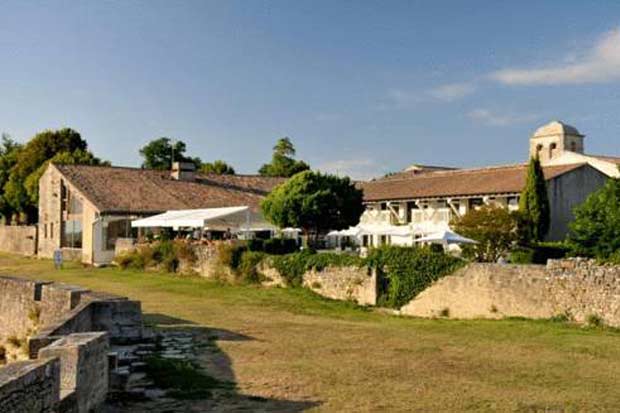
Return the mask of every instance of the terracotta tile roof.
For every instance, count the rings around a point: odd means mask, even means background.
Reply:
[[[260,202],[276,185],[283,182],[283,178],[273,178],[245,175],[224,176],[220,175],[197,175],[196,181],[183,181],[172,179],[169,171],[160,171],[134,168],[75,165],[54,165],[72,185],[76,187],[80,192],[102,212],[160,213],[167,210],[238,206],[247,206],[256,211]]]
[[[364,191],[364,200],[368,202],[387,200],[430,198],[449,196],[468,196],[507,193],[517,193],[521,191],[525,184],[527,164],[518,165],[435,172],[415,175],[402,179],[381,179],[363,183],[359,185]],[[544,167],[545,178],[549,180],[570,171],[580,168],[586,163]]]

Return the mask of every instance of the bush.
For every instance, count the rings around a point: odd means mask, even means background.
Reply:
[[[298,248],[296,240],[292,239],[274,238],[265,240],[259,239],[252,239],[247,242],[247,247],[249,251],[258,252],[263,252],[272,255],[282,255],[296,252]]]
[[[511,251],[510,258],[510,262],[514,264],[538,264],[545,265],[549,259],[559,259],[564,258],[570,253],[570,247],[562,243],[539,243],[529,247],[521,247]]]
[[[264,252],[265,247],[264,246],[265,240],[256,238],[255,239],[251,239],[247,241],[247,248],[249,251],[258,252]]]
[[[259,266],[265,257],[265,254],[261,252],[245,251],[241,256],[240,262],[237,270],[243,281],[254,283],[258,283],[263,278],[258,269]]]
[[[235,271],[237,270],[240,264],[243,253],[248,250],[247,245],[242,243],[233,244],[227,243],[220,243],[217,250],[218,264],[228,267]]]
[[[478,245],[463,245],[463,256],[485,262],[496,262],[502,254],[509,250],[513,243],[517,241],[519,237],[518,225],[519,221],[517,215],[510,212],[505,208],[497,206],[484,206],[480,208],[472,210],[463,216],[453,221],[452,225],[455,231],[460,234],[471,239],[478,241]]]
[[[380,279],[380,291],[379,304],[395,308],[399,308],[406,304],[437,279],[452,273],[466,262],[447,254],[434,252],[430,248],[422,247],[407,247],[385,246],[380,248],[372,250],[367,260],[368,266],[376,270]]]

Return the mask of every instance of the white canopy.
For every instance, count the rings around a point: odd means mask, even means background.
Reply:
[[[182,210],[173,210],[157,215],[132,221],[131,227],[171,227],[176,228],[183,227],[202,228],[206,227],[210,224],[231,226],[234,221],[235,227],[249,219],[246,216],[250,209],[246,206],[241,206],[237,207],[212,208],[204,209]],[[245,212],[247,214],[240,214]]]
[[[433,243],[437,243],[445,245],[452,244],[477,244],[477,241],[464,237],[456,233],[449,230],[443,230],[415,240],[415,242],[421,243],[422,242]]]

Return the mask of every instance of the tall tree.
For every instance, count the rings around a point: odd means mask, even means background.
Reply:
[[[576,254],[606,259],[615,254],[616,259],[620,259],[620,179],[610,178],[603,188],[591,194],[584,203],[575,209],[575,219],[570,225],[570,231],[568,240]]]
[[[0,189],[3,189],[9,180],[11,171],[17,162],[17,156],[23,146],[15,141],[7,134],[2,134],[2,142],[0,148]],[[0,196],[0,214],[5,222],[10,220],[14,211],[6,198],[4,190],[2,190]]]
[[[332,175],[324,175],[318,172],[305,171],[295,175],[284,183],[275,188],[262,202],[261,209],[266,219],[280,228],[291,227],[301,228],[306,236],[313,237],[323,232],[344,229],[357,224],[364,209],[362,204],[363,193],[353,185],[348,177],[339,177]]]
[[[139,152],[144,159],[142,167],[147,169],[170,170],[172,166],[172,162],[191,162],[195,164],[197,168],[201,165],[200,159],[196,157],[192,158],[185,155],[186,149],[186,144],[182,141],[173,139],[166,137],[161,137],[151,141],[141,148]]]
[[[10,170],[8,179],[3,186],[6,205],[14,215],[18,214],[24,217],[20,223],[35,222],[37,217],[38,189],[38,181],[49,161],[54,160],[60,163],[100,164],[105,163],[91,153],[86,142],[77,131],[69,128],[64,128],[57,130],[47,130],[36,135],[29,142],[16,152],[15,164]]]
[[[288,137],[285,137],[278,140],[276,144],[273,148],[273,153],[271,162],[262,166],[259,170],[259,174],[264,176],[281,177],[290,177],[300,172],[310,169],[309,165],[303,161],[294,159],[296,152],[294,146]]]
[[[234,168],[222,160],[215,160],[214,162],[210,162],[204,163],[200,166],[200,172],[207,174],[228,175],[234,175],[235,171]]]
[[[550,205],[547,190],[547,186],[539,159],[536,157],[530,160],[527,172],[526,185],[520,196],[519,210],[527,225],[529,236],[532,241],[543,241],[549,230],[550,224]]]

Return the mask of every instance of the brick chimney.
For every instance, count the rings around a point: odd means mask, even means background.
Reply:
[[[171,177],[176,180],[189,181],[195,181],[196,177],[196,168],[194,163],[190,162],[173,162],[171,172]]]

